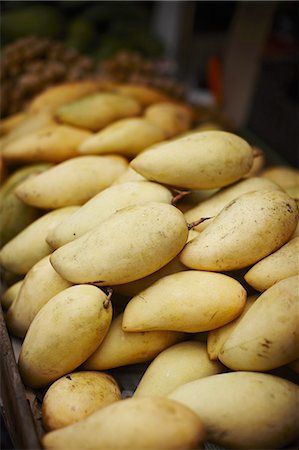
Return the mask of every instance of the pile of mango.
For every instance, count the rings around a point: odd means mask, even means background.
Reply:
[[[45,449],[200,449],[206,441],[229,448],[282,448],[296,439],[299,427],[299,386],[289,377],[275,374],[276,369],[298,374],[299,342],[299,290],[298,171],[290,167],[263,167],[265,157],[242,138],[215,125],[198,126],[192,106],[172,100],[154,89],[140,86],[84,81],[50,88],[34,99],[27,110],[2,122],[2,173],[6,177],[0,192],[2,220],[0,262],[7,287],[1,301],[9,333],[23,340],[18,364],[24,385],[44,391],[42,415],[45,432],[41,442]],[[139,363],[148,364],[131,398],[122,399],[121,389],[111,370]],[[16,283],[6,281],[19,277]]]

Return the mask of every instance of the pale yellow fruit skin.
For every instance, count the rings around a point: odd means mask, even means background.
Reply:
[[[220,361],[228,367],[234,370],[243,370],[266,371],[282,366],[294,360],[299,357],[299,331],[298,327],[299,293],[298,288],[299,276],[294,276],[280,281],[261,294],[241,320],[225,342],[219,354]]]
[[[2,141],[3,148],[4,147],[13,141],[35,132],[40,129],[45,128],[49,126],[55,125],[52,115],[47,111],[41,111],[36,114],[25,114],[22,121],[6,135],[4,137]]]
[[[147,181],[145,177],[144,177],[134,170],[129,166],[124,173],[117,178],[112,184],[112,185],[116,185],[128,182],[135,181]]]
[[[191,109],[183,104],[171,102],[160,102],[153,105],[149,106],[146,110],[144,114],[145,118],[162,129],[164,132],[166,137],[170,138],[185,132],[191,128],[193,119],[193,115]]]
[[[58,85],[52,86],[46,89],[36,96],[32,101],[28,107],[29,112],[35,114],[42,110],[50,111],[54,111],[60,106],[92,93],[100,89],[101,83],[97,81],[91,80],[87,80],[85,81],[81,80],[77,82],[73,82],[63,83]]]
[[[295,238],[295,237],[299,236],[299,221],[297,225],[297,226],[294,232],[291,237],[291,238]]]
[[[109,125],[99,132],[89,138],[80,145],[79,152],[85,154],[107,154],[112,153],[122,155],[129,157],[134,157],[148,147],[158,142],[165,140],[166,136],[162,129],[155,124],[142,117],[138,118],[128,118],[117,121]]]
[[[113,377],[107,374],[93,371],[87,371],[83,372],[77,372],[71,373],[55,381],[46,392],[42,405],[42,418],[44,426],[47,431],[55,430],[70,425],[83,419],[100,409],[112,403],[121,399],[121,392],[116,382]]]
[[[24,181],[24,180],[48,169],[52,165],[46,164],[35,164],[31,165],[28,165],[16,170],[1,184],[0,191],[0,247],[2,247],[32,222],[41,216],[41,211],[24,203],[15,194],[16,187]]]
[[[157,271],[145,277],[138,280],[127,283],[113,286],[114,292],[125,296],[132,297],[138,294],[145,289],[161,278],[168,275],[186,270],[188,269],[181,263],[178,256],[177,256],[167,264]],[[188,233],[188,237],[187,242],[195,238],[199,233],[191,228]]]
[[[120,284],[136,280],[156,271],[173,259],[182,249],[188,237],[188,229],[183,214],[174,206],[163,203],[152,202],[145,205],[134,206],[121,209],[101,224],[74,241],[59,248],[51,255],[51,262],[56,271],[64,278],[75,283],[96,282],[100,285],[109,285]]]
[[[134,397],[156,396],[166,396],[179,386],[188,382],[204,377],[223,372],[226,369],[218,362],[214,362],[210,361],[206,349],[206,345],[200,342],[188,341],[174,345],[160,353],[152,362],[147,369],[140,381],[134,394]]]
[[[15,192],[18,197],[26,203],[39,208],[52,209],[75,205],[82,205],[96,194],[110,186],[117,177],[126,170],[128,164],[126,160],[120,156],[115,155],[111,156],[81,156],[65,161],[30,179],[26,180],[18,186]]]
[[[108,331],[112,318],[112,308],[111,303],[107,301],[107,296],[99,289],[94,286],[86,285],[79,285],[68,288],[53,297],[38,313],[31,324],[23,343],[18,363],[21,376],[25,384],[34,388],[40,388],[47,385],[80,366],[95,350],[100,344]]]
[[[269,180],[259,177],[252,177],[247,179],[243,179],[225,188],[223,188],[207,199],[202,201],[197,205],[187,211],[185,215],[187,222],[192,222],[202,217],[211,217],[211,219],[203,222],[195,227],[195,230],[201,231],[207,227],[212,221],[215,216],[227,205],[233,200],[243,194],[257,190],[263,189],[272,190],[283,190],[277,184]]]
[[[132,168],[150,180],[179,187],[186,189],[209,189],[223,187],[236,181],[248,172],[252,165],[253,159],[252,149],[244,140],[233,134],[220,131],[208,131],[204,132],[193,133],[183,138],[175,139],[169,142],[158,144],[151,148],[143,152],[131,161]]]
[[[257,263],[246,273],[244,277],[247,283],[255,289],[262,292],[274,285],[277,282],[283,279],[299,274],[299,237],[295,237],[275,252],[271,254]]]
[[[156,398],[132,398],[113,403],[79,422],[68,427],[48,433],[43,437],[42,441],[44,449],[56,449],[109,450],[185,450],[198,448],[204,437],[204,432],[200,419],[191,410],[176,402],[168,399],[155,397]]]
[[[114,291],[119,294],[130,297],[134,296],[138,294],[142,291],[146,289],[151,285],[157,281],[165,276],[182,271],[188,269],[180,261],[177,256],[167,264],[157,271],[145,277],[138,280],[127,283],[113,286]]]
[[[15,162],[46,161],[44,162],[58,163],[74,157],[78,155],[78,147],[85,139],[89,137],[91,133],[87,131],[73,127],[64,125],[59,125],[55,124],[44,127],[24,136],[10,142],[3,150],[3,156],[4,160]]]
[[[23,281],[24,280],[20,280],[9,287],[5,290],[1,297],[1,305],[4,310],[5,310],[9,309],[14,301],[17,297],[22,285]]]
[[[231,202],[217,215],[209,226],[201,232],[199,236],[186,245],[180,256],[181,262],[188,267],[195,269],[216,271],[235,270],[243,268],[253,264],[275,251],[288,241],[295,229],[298,221],[298,210],[295,200],[291,199],[286,193],[279,191],[267,191],[261,190],[247,193],[240,196]]]
[[[202,332],[217,328],[231,321],[240,315],[245,305],[247,294],[242,285],[234,279],[225,275],[211,272],[189,270],[169,275],[159,280],[142,292],[131,299],[125,308],[123,322],[123,331],[132,331],[169,330],[185,332]]]
[[[10,308],[6,318],[7,326],[10,332],[14,335],[23,338],[25,335],[32,321],[39,311],[49,300],[60,292],[71,286],[71,283],[61,278],[53,268],[50,262],[48,255],[35,264],[27,273],[23,281],[21,290]]]
[[[110,217],[116,212],[121,209],[129,206],[140,205],[154,201],[170,204],[173,196],[167,188],[156,183],[146,182],[141,183],[136,181],[108,187],[93,197],[76,212],[52,231],[47,237],[47,241],[53,248],[57,248],[67,243],[72,241],[81,236],[103,222]]]
[[[3,247],[0,252],[0,265],[5,269],[11,272],[19,274],[26,274],[31,268],[35,264],[53,251],[53,250],[46,241],[46,237],[50,230],[56,227],[60,222],[79,208],[80,207],[75,206],[58,209],[50,212],[44,215],[29,225]]]
[[[122,326],[123,314],[119,314],[112,322],[107,336],[99,347],[87,360],[83,365],[84,369],[91,370],[105,370],[117,367],[143,362],[150,361],[162,351],[174,344],[183,340],[186,336],[182,333],[167,331],[155,331],[143,333],[127,333],[122,330]]]
[[[165,95],[153,88],[143,85],[144,86],[139,85],[135,85],[131,84],[117,85],[113,88],[113,92],[125,95],[134,99],[140,103],[144,107],[148,106],[155,103],[162,102],[169,100],[169,98]]]
[[[93,131],[97,131],[117,120],[127,117],[136,116],[141,113],[141,106],[137,101],[129,97],[115,93],[103,92],[86,96],[76,101],[63,105],[57,109],[55,117],[60,121],[76,127],[83,128]]]
[[[298,180],[298,184],[293,186],[288,187],[284,189],[290,197],[297,199],[299,198],[299,182]]]
[[[26,112],[20,112],[15,114],[14,114],[0,120],[0,136],[6,135],[10,132],[24,120],[26,116]]]
[[[283,188],[288,188],[293,186],[299,183],[299,170],[293,167],[277,165],[278,166],[271,166],[266,168],[261,174],[261,176],[271,180],[277,183]]]
[[[178,387],[168,397],[187,406],[197,413],[203,422],[207,435],[207,440],[227,448],[250,449],[273,449],[281,448],[294,440],[298,432],[299,422],[298,410],[299,406],[299,387],[292,382],[267,374],[248,372],[232,372],[230,373],[219,374],[193,381]]]
[[[214,330],[208,331],[207,344],[207,350],[209,358],[213,361],[218,359],[219,353],[223,345],[231,333],[235,328],[241,319],[246,313],[252,305],[258,296],[257,295],[253,295],[248,297],[246,301],[245,306],[242,312],[236,319],[229,323],[225,325]]]

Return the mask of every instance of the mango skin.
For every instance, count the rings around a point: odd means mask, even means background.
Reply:
[[[231,202],[217,215],[209,226],[201,232],[199,236],[187,244],[180,255],[180,259],[183,264],[192,269],[216,271],[220,272],[240,269],[253,264],[278,249],[289,240],[297,225],[299,215],[296,202],[285,193],[280,191],[267,191],[262,190],[246,193]]]
[[[139,331],[168,330],[186,332],[202,332],[217,328],[231,321],[240,315],[245,305],[247,294],[242,285],[234,279],[226,275],[211,272],[190,270],[172,274],[162,278],[130,300],[124,311],[123,326],[123,331]]]
[[[114,155],[109,156],[80,156],[58,164],[32,179],[26,180],[17,187],[16,194],[21,200],[27,204],[37,207],[47,209],[54,209],[69,206],[83,204],[99,192],[105,189],[121,174],[127,169],[127,161],[120,156]]]
[[[210,360],[217,360],[220,351],[224,343],[228,338],[231,333],[237,325],[241,319],[246,313],[258,297],[258,295],[253,295],[248,297],[246,301],[245,306],[241,314],[234,320],[223,326],[208,332],[207,343],[207,350]]]
[[[105,370],[126,365],[149,361],[156,357],[159,353],[172,345],[184,340],[186,337],[184,333],[169,331],[160,331],[128,333],[122,330],[122,326],[123,314],[119,314],[112,322],[108,333],[101,345],[96,350],[84,363],[83,368],[89,370]]]
[[[248,284],[258,291],[262,292],[274,285],[277,282],[283,279],[299,274],[299,237],[295,237],[287,242],[287,243],[275,252],[271,254],[257,263],[245,274],[244,278]]]
[[[11,306],[7,314],[6,319],[7,326],[10,332],[15,336],[22,338],[24,338],[31,323],[38,312],[50,299],[65,289],[71,286],[71,283],[70,283],[59,276],[50,263],[49,256],[47,256],[36,263],[27,273],[22,282],[22,286],[20,292]]]
[[[105,220],[112,216],[116,211],[125,207],[145,204],[149,202],[154,201],[170,204],[173,196],[167,188],[156,183],[146,182],[141,183],[136,181],[108,187],[93,197],[86,203],[74,214],[64,221],[51,232],[47,237],[47,241],[53,248],[57,248],[76,239],[100,224]]]
[[[88,95],[78,100],[66,104],[59,107],[56,112],[55,117],[58,121],[69,124],[75,127],[83,128],[92,131],[97,131],[105,127],[116,120],[128,117],[140,115],[141,109],[140,104],[132,98],[115,93],[105,92],[100,92],[92,95]]]
[[[88,371],[71,373],[55,381],[46,392],[42,405],[42,416],[43,424],[46,430],[50,431],[64,427],[83,419],[98,410],[112,403],[121,399],[121,393],[118,385],[112,376],[102,372]]]
[[[227,448],[248,449],[274,449],[282,448],[296,438],[299,426],[299,387],[291,382],[269,374],[249,372],[233,372],[229,373],[218,374],[190,382],[175,389],[168,397],[187,406],[197,413],[203,422],[207,435],[207,440]]]
[[[285,365],[299,357],[299,331],[298,327],[299,293],[298,289],[299,281],[298,275],[280,281],[260,295],[238,324],[225,342],[219,353],[219,358],[222,363],[231,369],[236,370],[243,370],[266,371]]]
[[[9,176],[1,186],[0,191],[0,214],[1,218],[0,225],[0,248],[1,248],[20,232],[41,215],[41,211],[24,203],[15,194],[16,187],[26,179],[46,170],[52,166],[49,164],[33,164],[19,169]]]
[[[14,301],[17,297],[22,285],[23,281],[24,280],[20,280],[13,284],[5,290],[1,296],[1,305],[4,310],[8,310],[11,306]]]
[[[163,203],[151,202],[145,205],[124,208],[115,213],[100,225],[85,234],[79,238],[57,249],[51,256],[51,262],[56,271],[65,279],[74,283],[84,283],[93,282],[99,285],[110,285],[126,283],[146,276],[158,270],[172,260],[182,249],[188,239],[188,228],[182,213],[174,206]]]
[[[96,412],[84,420],[65,428],[48,433],[43,437],[42,442],[45,449],[64,449],[74,450],[79,448],[85,450],[130,450],[134,449],[151,450],[186,450],[198,448],[204,437],[204,431],[200,420],[191,410],[176,402],[168,399],[155,397],[156,398],[131,398],[116,402]]]
[[[134,397],[154,396],[166,396],[177,387],[190,381],[219,373],[226,369],[220,363],[210,361],[206,350],[206,346],[203,342],[188,341],[176,344],[161,352],[152,362],[147,368],[138,385],[134,393]]]
[[[49,231],[54,228],[65,218],[77,210],[80,207],[70,206],[48,212],[30,224],[19,233],[4,246],[0,252],[0,264],[5,270],[19,274],[25,274],[39,261],[44,257],[50,254],[53,250],[46,241],[46,237]]]
[[[25,384],[34,388],[40,388],[45,386],[77,368],[91,355],[100,344],[108,331],[112,318],[112,310],[111,303],[107,301],[107,296],[100,290],[94,286],[84,285],[78,285],[64,290],[51,299],[39,312],[31,324],[23,343],[18,363],[21,376]]]
[[[210,189],[222,187],[231,184],[239,179],[248,172],[252,165],[253,161],[253,155],[252,150],[248,143],[238,136],[231,133],[220,131],[207,131],[203,132],[193,133],[181,138],[174,139],[169,142],[158,144],[146,150],[131,161],[131,167],[149,180],[158,182],[186,189]]]
[[[269,180],[259,177],[252,177],[248,178],[242,179],[235,183],[219,190],[208,198],[201,201],[185,213],[185,217],[188,223],[195,221],[202,217],[210,217],[211,219],[205,221],[193,228],[199,232],[203,230],[210,224],[220,211],[232,201],[241,195],[252,191],[264,189],[269,190],[283,190],[277,184]]]

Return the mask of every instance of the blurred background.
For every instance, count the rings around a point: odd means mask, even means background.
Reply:
[[[261,141],[262,146],[267,146],[288,163],[298,165],[298,132],[299,126],[298,83],[299,27],[298,1],[239,2],[235,1],[67,1],[5,1],[1,0],[1,116],[6,117],[18,111],[35,95],[46,87],[65,80],[80,79],[96,74],[101,77],[123,82],[143,83],[157,87],[179,98],[184,98],[209,110],[212,118],[219,117],[250,139]]]

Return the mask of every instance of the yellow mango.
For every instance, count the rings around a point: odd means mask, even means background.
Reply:
[[[112,317],[112,310],[111,303],[104,292],[94,286],[86,285],[77,285],[66,289],[55,296],[41,309],[32,322],[23,343],[18,363],[21,376],[25,384],[34,388],[40,388],[46,386],[66,374],[72,371],[82,364],[95,350],[100,344],[108,331]]]
[[[204,436],[204,431],[200,419],[189,409],[178,403],[164,398],[132,398],[116,402],[96,412],[87,418],[73,425],[48,433],[43,437],[42,442],[45,449],[64,449],[74,450],[79,448],[83,450],[130,450],[134,449],[151,450],[189,450],[199,448]]]
[[[222,274],[200,271],[182,271],[162,278],[131,299],[125,309],[122,327],[124,331],[136,331],[169,330],[194,333],[206,331],[217,328],[231,321],[240,315],[245,305],[247,294],[241,284],[232,278]]]
[[[84,363],[83,368],[89,370],[106,370],[117,367],[149,361],[155,358],[159,353],[172,345],[181,341],[186,337],[183,333],[168,331],[137,332],[131,333],[123,331],[122,326],[123,314],[119,314],[112,322],[109,331],[101,345],[97,349]]]
[[[298,218],[298,208],[295,201],[282,191],[269,191],[261,190],[246,193],[233,200],[216,216],[208,227],[201,232],[199,236],[187,244],[180,255],[181,262],[192,269],[218,271],[235,270],[243,268],[253,264],[275,251],[288,241],[297,226]]]
[[[173,259],[181,250],[187,240],[188,228],[183,215],[178,209],[165,203],[150,202],[145,205],[132,206],[119,210],[101,224],[77,239],[57,249],[51,256],[51,262],[56,271],[64,278],[74,283],[91,282],[101,285],[108,285],[120,284],[136,280],[156,271]]]
[[[299,280],[299,276],[297,275],[278,282],[261,294],[237,325],[223,345],[218,356],[221,362],[228,367],[234,370],[242,370],[265,371],[270,370],[285,365],[299,357],[299,331],[298,327],[299,293],[298,286]]]
[[[121,399],[121,393],[117,383],[112,376],[102,372],[89,371],[69,373],[54,382],[47,391],[43,399],[42,408],[42,416],[43,424],[46,430],[50,431],[65,427],[81,420],[89,416],[96,411],[112,403]]]
[[[127,168],[128,164],[126,160],[120,156],[114,155],[109,156],[81,156],[73,158],[56,165],[39,175],[25,181],[16,188],[16,195],[25,203],[37,207],[47,209],[53,209],[75,205],[82,205],[99,192],[106,188]]]
[[[231,184],[239,179],[248,172],[252,165],[253,161],[253,153],[251,148],[248,143],[238,136],[230,133],[219,131],[208,131],[195,133],[163,143],[157,144],[143,152],[131,161],[131,167],[149,180],[158,182],[186,189],[210,189],[222,187]]]

